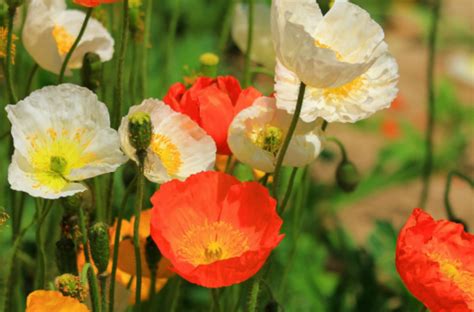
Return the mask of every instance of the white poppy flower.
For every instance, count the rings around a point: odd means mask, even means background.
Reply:
[[[260,64],[269,69],[273,70],[275,66],[275,53],[272,41],[271,32],[271,13],[270,6],[262,3],[255,3],[254,8],[253,38],[252,43],[252,52],[250,56],[253,61]],[[238,3],[235,7],[231,34],[234,41],[242,53],[246,53],[247,49],[248,23],[248,4]]]
[[[253,105],[241,111],[234,119],[229,129],[228,144],[234,155],[238,160],[256,169],[269,173],[274,171],[279,151],[283,142],[292,119],[292,116],[285,111],[276,108],[275,99],[267,97],[261,97],[255,101]],[[306,166],[315,160],[318,156],[321,150],[322,144],[319,122],[306,123],[304,122],[299,122],[296,129],[289,146],[283,162],[284,166],[299,167]]]
[[[29,4],[22,37],[25,48],[40,67],[56,74],[60,72],[62,64],[78,35],[86,15],[82,12],[77,10],[67,10],[65,0],[31,0]],[[114,52],[114,40],[101,23],[93,18],[91,18],[83,36],[72,56],[68,64],[67,75],[71,74],[70,69],[76,69],[82,67],[83,56],[88,52],[92,52],[98,54],[102,62],[110,60]]]
[[[129,138],[129,117],[138,112],[144,112],[149,114],[153,128],[152,141],[147,151],[147,155],[145,161],[144,174],[151,181],[157,183],[164,183],[172,179],[184,180],[191,175],[199,172],[211,170],[214,166],[216,155],[216,146],[213,139],[189,117],[183,114],[173,111],[169,106],[158,100],[153,99],[149,99],[144,101],[139,105],[131,107],[127,116],[123,117],[119,130],[123,150],[133,161],[138,162],[135,149],[131,144]]]
[[[126,156],[121,152],[118,133],[110,127],[109,115],[105,104],[98,101],[97,96],[88,89],[70,84],[63,84],[58,86],[46,87],[33,93],[29,96],[15,105],[7,105],[6,110],[11,123],[15,150],[8,174],[8,179],[12,189],[26,192],[32,196],[53,199],[71,195],[86,190],[85,186],[77,182],[113,171],[127,160]]]
[[[273,8],[273,22],[274,38],[277,49],[278,59],[276,69],[276,81],[275,88],[278,108],[285,109],[288,113],[294,114],[300,85],[302,81],[307,85],[301,115],[303,121],[310,122],[320,117],[329,122],[354,122],[368,117],[377,111],[389,107],[398,92],[397,86],[398,78],[398,65],[388,51],[384,38],[383,30],[370,17],[367,12],[353,4],[337,0],[330,11],[323,17],[315,1],[297,0],[275,0]]]

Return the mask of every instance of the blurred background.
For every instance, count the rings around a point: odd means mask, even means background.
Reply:
[[[421,190],[421,174],[424,156],[424,132],[426,128],[428,37],[431,20],[431,1],[387,0],[358,0],[353,2],[367,10],[384,28],[388,44],[400,67],[399,95],[390,109],[378,113],[370,119],[354,124],[330,124],[327,133],[340,139],[347,149],[348,157],[357,167],[362,179],[356,190],[348,195],[335,184],[335,172],[341,157],[336,145],[328,142],[325,151],[311,168],[299,171],[296,178],[296,194],[291,200],[284,231],[287,236],[275,253],[268,285],[262,286],[262,309],[276,302],[287,311],[418,311],[421,305],[407,292],[397,274],[394,263],[394,252],[398,231],[418,203]],[[247,6],[236,1],[226,0],[162,0],[152,2],[150,42],[142,43],[140,23],[147,14],[138,12],[127,57],[128,105],[141,103],[140,92],[149,97],[162,98],[171,84],[178,81],[191,82],[199,68],[199,56],[208,51],[220,56],[219,75],[232,74],[242,79],[247,30]],[[445,218],[444,197],[447,175],[453,169],[472,177],[474,172],[474,2],[470,0],[443,0],[442,5],[436,67],[436,96],[434,172],[425,209],[436,218]],[[256,3],[252,60],[254,85],[267,96],[273,92],[273,54],[270,31],[269,0]],[[470,186],[461,180],[454,179],[450,196],[456,215],[474,229],[474,193]],[[178,311],[207,311],[209,293],[203,288],[186,285],[182,291],[183,301]],[[0,174],[0,209],[3,219],[8,220],[8,187],[6,175],[9,158],[6,144],[2,144]],[[110,27],[116,39],[121,15],[120,5],[98,8],[94,16]],[[22,87],[32,62],[18,39],[15,72],[18,86]],[[100,96],[107,104],[111,105],[114,62],[109,62],[105,67]],[[56,83],[56,76],[40,70],[32,88]],[[9,248],[10,232],[7,224],[0,229],[0,255]],[[236,169],[241,180],[254,179],[250,168],[240,165]],[[9,133],[5,113],[1,112],[0,128],[3,141]],[[6,103],[3,76],[0,76],[1,102]],[[149,55],[144,61],[140,51],[144,43],[149,47]],[[30,252],[35,255],[34,244],[30,243]],[[80,74],[71,79],[80,83]],[[2,2],[0,9],[4,15],[6,8]],[[327,1],[320,1],[321,7],[327,7]]]

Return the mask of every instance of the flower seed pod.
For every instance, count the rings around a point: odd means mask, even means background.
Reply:
[[[87,190],[83,192],[74,194],[74,195],[62,198],[61,202],[65,210],[65,214],[78,214],[78,209],[82,208],[89,212],[90,212],[93,206],[93,197],[92,193],[88,187]]]
[[[58,241],[56,243],[56,262],[59,272],[63,274],[67,273],[74,274],[78,274],[77,263],[77,258],[75,244],[73,240],[69,238],[63,237]]]
[[[342,190],[346,192],[351,192],[355,190],[360,181],[360,176],[356,167],[353,163],[347,160],[343,160],[339,165],[336,172],[336,179],[337,183]]]
[[[203,76],[215,78],[217,75],[217,67],[219,63],[219,58],[216,54],[212,53],[204,53],[199,58],[201,66],[200,71]]]
[[[91,254],[95,264],[99,272],[102,273],[106,271],[109,260],[109,254],[110,256],[109,247],[109,236],[108,227],[105,223],[99,222],[90,227],[89,232],[89,237]]]
[[[88,291],[88,287],[86,284],[82,284],[80,277],[75,275],[69,274],[65,274],[58,276],[55,280],[55,286],[64,296],[68,296],[76,299],[83,303],[86,298]]]
[[[149,146],[151,142],[152,136],[152,128],[151,119],[149,114],[145,112],[136,112],[129,117],[129,127],[128,125],[130,143],[136,150],[138,155],[146,150]]]
[[[157,267],[158,269],[158,264],[161,258],[161,253],[153,240],[151,236],[148,236],[146,240],[145,251],[146,260],[149,270],[156,273]]]
[[[82,84],[85,87],[96,93],[98,88],[100,87],[100,84],[102,72],[102,63],[99,55],[95,53],[89,52],[84,55],[83,61],[83,65],[81,71]]]

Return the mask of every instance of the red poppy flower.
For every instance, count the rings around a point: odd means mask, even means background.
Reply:
[[[474,235],[465,232],[462,225],[445,220],[435,221],[431,216],[420,209],[415,209],[400,233],[398,238],[396,252],[396,267],[408,290],[432,312],[453,312],[474,311]]]
[[[153,204],[151,223],[151,235],[164,257],[168,258],[177,274],[191,282],[206,287],[214,288],[227,286],[245,281],[259,271],[272,251],[279,243],[284,236],[279,234],[282,222],[276,211],[276,202],[269,194],[266,188],[255,182],[242,183],[233,177],[224,173],[214,172],[204,172],[192,176],[183,182],[174,180],[163,185],[153,196],[151,200]]]
[[[215,79],[204,77],[199,77],[189,90],[181,83],[177,83],[171,86],[163,101],[170,106],[173,110],[186,114],[197,123],[213,138],[216,143],[218,154],[230,155],[231,152],[227,144],[228,129],[235,115],[243,109],[249,107],[258,98],[263,95],[253,87],[242,90],[240,84],[237,79],[231,76],[220,76]]]
[[[74,0],[74,3],[86,7],[95,7],[101,5],[101,4],[112,3],[120,1],[121,0]]]

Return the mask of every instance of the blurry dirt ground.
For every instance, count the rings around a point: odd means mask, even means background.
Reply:
[[[400,65],[400,94],[403,100],[403,110],[399,117],[412,122],[422,131],[425,126],[427,49],[423,42],[423,28],[418,19],[407,6],[397,5],[390,19],[389,28],[385,33],[391,50]],[[373,228],[376,219],[391,220],[397,229],[402,226],[418,202],[422,182],[418,179],[405,184],[384,189],[370,196],[349,205],[340,210],[339,216],[345,227],[358,243],[363,243]],[[388,141],[382,134],[360,130],[352,125],[343,125],[331,124],[328,133],[341,139],[344,143],[351,158],[357,165],[362,174],[367,173],[376,161],[378,152]],[[472,34],[474,25],[474,2],[470,0],[444,1],[442,31],[449,28],[454,21]],[[474,227],[474,192],[462,181],[455,179],[451,191],[451,201],[457,215],[469,223],[471,231]],[[436,218],[445,218],[443,199],[447,172],[439,172],[433,176],[426,210]],[[437,77],[447,77],[447,59],[452,53],[467,48],[454,46],[441,49],[436,67]],[[471,106],[474,102],[474,88],[462,82],[456,82],[456,92],[462,102]],[[317,178],[324,181],[334,180],[335,168],[328,168],[327,163],[323,164],[315,164],[314,173]],[[466,161],[462,165],[463,172],[471,176],[474,174],[474,141],[471,135]],[[379,117],[389,116],[394,111],[389,110],[379,113]],[[450,36],[448,32],[439,36]]]

